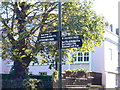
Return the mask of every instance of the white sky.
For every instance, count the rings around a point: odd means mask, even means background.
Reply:
[[[93,7],[94,10],[100,15],[104,16],[105,18],[109,23],[109,24],[113,24],[113,27],[114,29],[118,27],[118,3],[120,0],[95,0]]]

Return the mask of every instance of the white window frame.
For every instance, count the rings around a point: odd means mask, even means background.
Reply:
[[[86,56],[81,52],[83,51],[79,51],[77,52],[77,56],[75,57],[76,59],[77,60],[73,62],[76,63],[90,63],[90,57],[91,59],[90,54],[92,52],[89,51],[88,53],[89,55]],[[84,61],[84,59],[85,57],[89,57],[89,60],[88,61]],[[78,61],[78,58],[81,57],[82,57],[82,61]],[[79,53],[83,54],[81,55],[83,56],[79,56],[78,54]]]

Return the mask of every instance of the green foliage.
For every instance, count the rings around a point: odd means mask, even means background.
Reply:
[[[10,74],[0,74],[2,75],[2,79],[3,83],[2,81],[3,88],[29,88],[33,89],[40,88],[51,88],[52,86],[52,76],[46,75],[47,76],[37,75],[28,75],[24,80],[20,79],[16,79]],[[20,87],[18,83],[22,84],[20,85]]]
[[[50,75],[29,75],[29,78],[34,79],[40,80],[41,81],[37,84],[37,88],[52,88],[52,76]]]
[[[55,70],[52,74],[52,80],[56,82],[58,79],[59,71]]]
[[[43,81],[51,81],[52,77],[51,75],[29,75],[31,79],[32,78],[41,79]]]
[[[35,79],[31,78],[29,79],[24,79],[24,83],[23,83],[25,88],[30,88],[35,90],[37,86],[37,83],[40,83],[40,80]]]
[[[66,70],[66,72],[69,71],[69,72],[73,72],[73,70]]]
[[[76,68],[72,70],[66,70],[67,73],[67,71],[72,72],[76,72],[81,71],[88,72],[89,70],[89,68]]]
[[[73,3],[69,2],[64,5],[68,7],[64,7],[63,10],[63,18],[67,17],[67,20],[65,22],[63,21],[65,24],[63,24],[63,29],[68,31],[67,35],[84,35],[83,45],[80,49],[79,47],[78,50],[85,51],[94,50],[94,46],[100,46],[102,41],[104,40],[103,36],[104,30],[104,24],[103,17],[98,16],[91,8],[90,3],[89,5],[89,0],[87,3],[87,1],[83,3]],[[66,11],[69,10],[68,12]]]
[[[87,68],[77,68],[72,71],[78,72],[76,71],[81,71],[88,72],[90,70]]]

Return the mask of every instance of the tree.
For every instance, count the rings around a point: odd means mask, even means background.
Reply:
[[[57,46],[58,42],[57,41],[53,42],[40,42],[40,37],[41,33],[48,32],[54,32],[58,31],[58,18],[57,9],[58,3],[56,2],[37,2],[33,3],[21,2],[14,2],[10,1],[12,2],[2,2],[0,6],[1,13],[0,14],[1,27],[3,28],[1,29],[2,35],[2,56],[3,60],[9,59],[15,62],[14,63],[11,74],[12,73],[14,73],[16,79],[17,78],[23,78],[24,74],[31,61],[35,61],[33,62],[38,63],[37,56],[40,56],[44,58],[41,63],[49,62],[50,64],[51,62],[50,67],[54,66],[55,63],[58,59],[58,48]],[[94,50],[94,46],[100,46],[101,43],[104,39],[103,35],[104,33],[104,21],[103,17],[98,16],[92,9],[91,11],[92,2],[90,1],[86,1],[86,0],[79,3],[68,2],[62,3],[62,18],[63,32],[64,32],[63,36],[68,35],[83,35],[84,37],[83,42],[83,46],[79,48],[75,48],[77,50],[85,51]],[[64,49],[62,50],[63,54],[63,61],[68,55],[69,54],[66,54],[75,49],[71,48],[73,49]]]

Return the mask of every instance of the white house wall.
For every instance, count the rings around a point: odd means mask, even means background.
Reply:
[[[101,47],[95,47],[95,52],[92,52],[92,62],[91,60],[92,71],[97,72],[103,72],[104,70],[104,45],[103,43]]]
[[[116,76],[118,72],[118,68],[117,70],[118,64],[118,36],[112,33],[113,32],[106,31],[105,35],[106,37],[105,36],[104,49],[104,56],[105,54],[104,59],[104,68],[105,66],[104,71],[103,77],[107,78],[104,80],[103,81],[104,85],[105,83],[106,88],[115,88],[117,85]]]
[[[106,86],[105,84],[106,88],[115,88],[117,84],[116,79],[116,75],[111,73],[107,73],[106,71]]]
[[[107,30],[106,30],[105,34],[104,37],[105,35],[105,40],[102,45],[101,47],[95,47],[95,52],[92,53],[92,62],[91,64],[93,73],[94,72],[101,72],[102,74],[102,84],[105,85],[106,88],[115,88],[117,84],[116,81],[116,76],[118,71],[117,66],[118,68],[118,36],[114,34],[114,33]]]
[[[12,66],[11,64],[7,64],[6,60],[5,62],[4,60],[2,63],[2,73],[5,74],[9,74],[10,70]]]
[[[38,65],[32,66],[31,64],[29,67],[29,72],[36,75],[39,75],[39,72],[47,72],[47,75],[51,75],[53,73],[54,69],[49,69],[49,66],[47,65],[42,66]]]
[[[11,65],[6,64],[6,61],[3,61],[1,57],[0,58],[0,74],[8,74],[10,70],[11,66]]]
[[[81,63],[77,64],[71,64],[70,67],[71,70],[83,68],[88,68],[89,70],[89,63]]]
[[[92,61],[91,59],[92,63],[91,61],[92,71],[94,72],[98,72],[102,73],[102,85],[105,85],[106,83],[106,77],[104,71],[105,73],[104,68],[105,68],[104,61],[105,60],[104,57],[105,57],[104,50],[104,42],[101,47],[95,47],[95,52],[92,53]]]
[[[105,56],[106,54],[105,59],[105,71],[107,71],[116,72],[118,65],[118,46],[107,41],[105,41]],[[112,51],[112,57],[111,55],[110,48]],[[111,60],[111,58],[112,58],[112,59]]]

